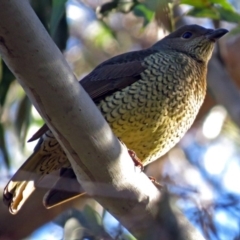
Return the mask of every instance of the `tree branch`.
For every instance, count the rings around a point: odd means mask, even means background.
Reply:
[[[126,149],[113,134],[110,128],[103,117],[89,97],[76,80],[68,64],[47,33],[33,11],[27,0],[2,0],[0,4],[0,52],[3,59],[17,78],[32,102],[48,125],[67,154],[78,180],[90,196],[92,196],[127,228],[137,239],[172,239],[158,219],[158,211],[161,194],[144,173],[140,172],[134,165]],[[195,232],[189,234],[187,239],[196,239]],[[177,220],[182,221],[182,216]]]
[[[240,95],[239,90],[237,86],[231,78],[226,69],[220,61],[217,56],[217,54],[215,51],[212,58],[209,63],[208,78],[208,88],[213,96],[219,104],[223,105],[227,110],[231,118],[237,125],[240,129],[240,108],[239,104],[240,100]]]

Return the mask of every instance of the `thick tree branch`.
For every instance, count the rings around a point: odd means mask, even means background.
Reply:
[[[0,52],[3,59],[14,74],[66,152],[79,181],[86,191],[108,210],[129,230],[139,239],[172,239],[162,225],[158,218],[160,192],[148,178],[135,167],[125,148],[113,134],[105,120],[89,97],[77,82],[71,70],[60,52],[52,41],[26,0],[2,0],[0,4]],[[190,232],[185,239],[196,239],[195,233]],[[180,222],[184,219],[181,214]]]

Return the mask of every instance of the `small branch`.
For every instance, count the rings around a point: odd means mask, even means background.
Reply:
[[[239,106],[240,99],[240,95],[239,90],[237,86],[231,78],[225,68],[217,57],[217,53],[215,53],[209,63],[208,78],[208,88],[215,99],[218,103],[224,106],[227,110],[231,118],[237,125],[240,129],[240,104]]]

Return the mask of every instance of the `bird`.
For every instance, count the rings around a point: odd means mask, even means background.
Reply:
[[[229,31],[222,28],[214,30],[193,24],[181,27],[146,49],[124,53],[109,59],[100,64],[79,82],[92,99],[112,129],[115,135],[130,149],[134,152],[143,166],[153,162],[166,153],[175,145],[176,145],[193,123],[204,100],[206,91],[206,84],[207,66],[212,54],[216,41]],[[30,141],[38,140],[33,152],[10,180],[4,189],[3,198],[9,209],[10,213],[15,214],[21,209],[26,200],[41,183],[46,176],[57,174],[57,179],[55,183],[49,183],[50,189],[43,200],[45,207],[49,208],[82,194],[84,191],[77,182],[76,177],[64,151],[46,124],[33,135]],[[64,179],[73,179],[73,191],[65,191],[60,189],[68,186],[64,186]]]

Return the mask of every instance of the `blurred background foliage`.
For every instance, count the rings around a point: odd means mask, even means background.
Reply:
[[[215,72],[226,71],[228,76],[223,79],[227,86],[231,85],[238,93],[240,85],[239,55],[240,37],[240,2],[236,0],[141,0],[30,0],[31,4],[39,18],[59,48],[63,53],[79,80],[101,62],[115,55],[128,51],[138,50],[148,47],[176,28],[179,24],[194,23],[209,27],[218,27],[222,26],[231,30],[230,34],[218,44],[216,58],[212,60],[221,62],[221,69],[211,69]],[[231,102],[229,106],[236,106],[233,111],[227,107],[229,99],[223,96],[220,103],[217,96],[221,95],[214,87],[210,87],[204,104],[193,126],[181,142],[164,157],[148,166],[146,170],[147,174],[153,176],[162,184],[166,185],[169,191],[174,197],[174,203],[185,213],[187,218],[198,228],[207,239],[235,240],[240,239],[240,185],[240,137],[239,133],[240,121],[232,115],[240,113],[238,97]],[[92,199],[75,200],[62,206],[49,210],[44,210],[41,204],[43,192],[39,191],[29,199],[29,204],[23,208],[22,213],[16,216],[10,216],[6,207],[0,204],[0,240],[14,239],[134,239],[115,219]],[[28,99],[23,90],[2,60],[0,66],[0,189],[2,190],[10,177],[23,162],[33,149],[35,143],[26,144],[26,140],[44,123]]]

